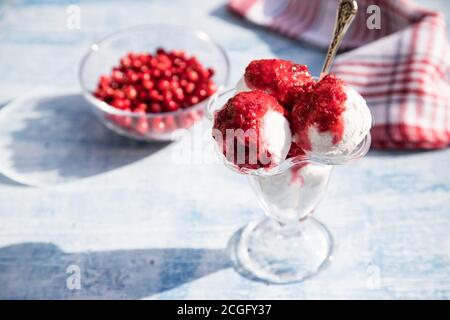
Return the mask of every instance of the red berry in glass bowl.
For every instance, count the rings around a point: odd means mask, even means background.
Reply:
[[[134,139],[150,141],[155,140],[171,140],[173,132],[177,129],[189,128],[193,123],[201,118],[208,98],[227,83],[229,70],[228,59],[223,50],[205,34],[183,27],[164,25],[149,25],[130,29],[113,34],[93,46],[81,63],[80,80],[83,92],[96,114],[103,122],[108,123],[107,127],[121,134]],[[129,53],[123,54],[124,47]],[[178,47],[182,44],[183,48]]]

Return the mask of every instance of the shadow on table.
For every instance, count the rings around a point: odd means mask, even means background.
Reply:
[[[227,22],[233,25],[242,27],[253,32],[262,40],[269,45],[270,48],[274,55],[282,59],[292,60],[309,66],[312,74],[319,74],[321,65],[322,65],[325,53],[323,49],[300,40],[290,38],[264,27],[256,25],[235,14],[228,9],[227,5],[221,5],[210,12],[211,15]]]
[[[446,149],[424,150],[382,150],[372,149],[368,152],[367,156],[370,157],[397,157],[414,156],[420,154],[430,154],[444,152],[446,151]]]
[[[120,299],[135,299],[145,297],[174,288],[230,266],[230,262],[224,250],[204,249],[156,249],[126,250],[74,253],[65,253],[53,244],[35,243],[24,243],[0,248],[0,299],[93,299],[97,298]],[[66,281],[76,285],[76,274],[71,272],[79,267],[81,290],[68,290]],[[68,266],[75,266],[69,273],[67,271]]]
[[[165,147],[169,143],[149,143],[137,142],[118,135],[106,128],[95,117],[81,94],[33,97],[27,105],[22,104],[26,109],[23,115],[18,115],[12,112],[6,116],[11,117],[10,129],[8,133],[7,150],[9,154],[10,166],[16,174],[38,180],[44,180],[44,184],[60,183],[91,176],[106,172],[127,165],[151,155]]]

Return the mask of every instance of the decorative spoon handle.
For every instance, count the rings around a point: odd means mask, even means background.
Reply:
[[[357,1],[355,0],[341,0],[339,3],[333,34],[333,37],[329,47],[327,53],[321,73],[321,78],[325,75],[329,73],[330,69],[342,40],[343,39],[357,12],[358,8]]]

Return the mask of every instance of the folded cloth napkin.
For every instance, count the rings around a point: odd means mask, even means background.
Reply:
[[[373,147],[381,149],[435,149],[450,146],[450,53],[446,31],[445,21],[442,14],[421,8],[410,0],[358,0],[359,11],[340,48],[351,50],[337,56],[332,72],[342,78],[364,96],[371,110],[374,121],[372,131]],[[257,24],[269,27],[283,34],[323,47],[328,47],[334,24],[338,0],[230,0],[229,5],[234,12]],[[369,29],[376,25],[376,16],[380,14],[381,29]]]

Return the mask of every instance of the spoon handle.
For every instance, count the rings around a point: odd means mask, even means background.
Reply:
[[[321,78],[325,75],[329,73],[330,69],[335,57],[342,40],[343,39],[357,12],[358,8],[357,1],[355,0],[341,0],[339,3],[333,34],[333,37],[328,49],[327,53],[321,73]]]

